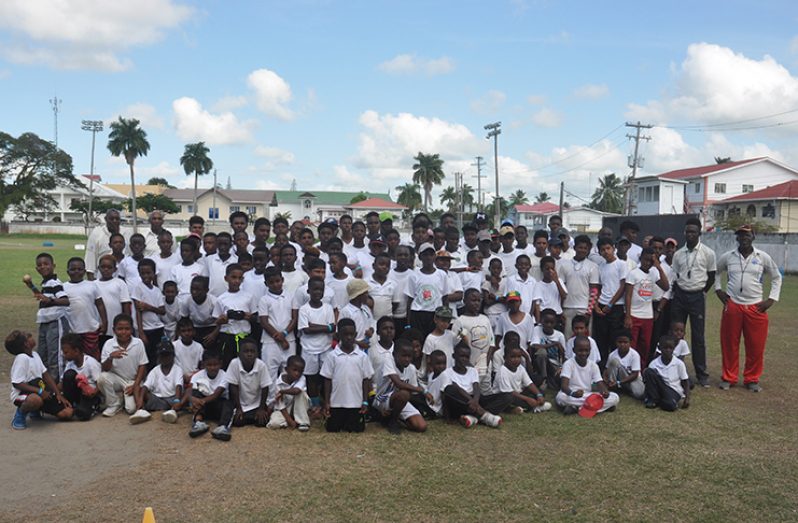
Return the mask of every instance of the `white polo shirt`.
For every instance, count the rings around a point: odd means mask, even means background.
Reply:
[[[519,393],[526,389],[532,382],[532,381],[523,365],[519,365],[515,371],[511,371],[508,367],[502,364],[493,380],[492,393],[510,393],[514,392]]]
[[[327,325],[335,323],[335,318],[333,308],[328,304],[322,303],[321,307],[317,308],[312,307],[309,302],[307,303],[298,310],[298,322],[297,329],[300,330],[307,328],[310,324],[321,325]],[[333,337],[332,333],[326,333],[310,334],[302,332],[301,336],[302,342],[302,352],[308,354],[320,354],[330,349]]]
[[[179,253],[172,253],[168,258],[162,258],[159,252],[154,253],[149,257],[155,262],[156,268],[156,280],[159,288],[163,289],[163,284],[167,281],[172,281],[172,268],[177,265],[181,264],[182,261]]]
[[[554,281],[550,282],[545,282],[541,280],[536,283],[534,290],[534,300],[540,302],[540,310],[548,309],[552,309],[558,314],[562,314],[562,302],[558,287]],[[565,291],[567,296],[568,291],[564,283],[560,279],[560,283]]]
[[[369,294],[373,300],[374,304],[373,311],[373,316],[376,321],[385,316],[393,317],[393,304],[396,282],[387,277],[383,284],[375,280],[373,273],[370,277],[364,280],[369,284]]]
[[[684,397],[684,390],[681,381],[689,379],[685,363],[677,357],[672,357],[671,362],[666,364],[662,361],[661,356],[649,363],[649,367],[657,372],[668,386],[675,391],[682,397]]]
[[[169,372],[165,374],[163,370],[162,365],[158,365],[151,370],[143,384],[151,393],[160,398],[164,398],[176,396],[177,386],[182,386],[183,382],[183,371],[177,364],[173,364]]]
[[[303,392],[307,391],[306,379],[304,375],[302,375],[295,381],[291,383],[287,383],[283,378],[288,375],[282,374],[274,384],[275,392],[275,398],[277,392],[295,388]],[[272,408],[276,411],[284,409],[289,409],[294,405],[295,395],[282,395],[281,399],[273,403]]]
[[[769,298],[778,301],[780,297],[782,278],[780,270],[770,255],[754,247],[752,253],[745,259],[737,249],[727,252],[721,256],[717,264],[717,272],[727,272],[727,282],[726,291],[730,299],[737,304],[745,305],[756,304],[764,299],[764,275],[768,274],[771,278],[771,287]],[[715,289],[719,290],[722,286],[721,278],[717,277],[715,283]]]
[[[339,346],[327,356],[321,370],[321,375],[332,381],[332,387],[330,401],[330,408],[347,408],[352,409],[361,407],[363,400],[363,381],[372,378],[374,373],[372,365],[366,353],[357,348],[349,353],[343,352]]]
[[[258,310],[258,305],[250,294],[240,290],[236,293],[226,292],[219,296],[214,307],[214,316],[217,318],[231,310],[240,311],[247,313],[256,313]],[[220,326],[220,332],[235,335],[243,333],[249,333],[251,330],[251,325],[248,319],[235,320],[228,319],[228,322]]]
[[[460,374],[454,370],[454,367],[449,367],[441,373],[445,376],[446,385],[442,386],[444,388],[450,384],[455,384],[471,396],[474,389],[474,385],[479,383],[479,375],[477,371],[474,367],[467,367],[465,374]]]
[[[200,343],[192,340],[192,344],[185,345],[179,336],[173,343],[175,351],[175,364],[180,367],[185,374],[190,374],[196,372],[199,368],[201,362],[204,349]]]
[[[217,298],[211,294],[207,294],[204,302],[197,304],[190,295],[186,298],[180,301],[180,313],[181,317],[190,317],[195,328],[204,328],[214,326],[216,317],[214,313]]]
[[[251,370],[246,372],[241,363],[240,358],[236,358],[230,362],[226,374],[226,378],[229,385],[235,385],[239,387],[239,400],[242,410],[246,412],[259,408],[261,404],[261,399],[262,389],[271,386],[272,382],[266,365],[261,359],[257,358]]]
[[[624,369],[625,368],[628,373],[637,372],[641,372],[641,359],[639,353],[634,348],[630,348],[626,355],[622,357],[617,349],[611,352],[608,358],[608,363],[616,359]]]
[[[190,382],[193,390],[197,390],[204,395],[208,396],[214,393],[216,389],[223,388],[224,390],[221,397],[228,398],[228,384],[225,371],[220,368],[215,378],[208,377],[207,370],[203,369],[192,375]]]
[[[521,310],[526,313],[531,313],[534,307],[535,295],[535,289],[537,280],[529,274],[524,281],[516,272],[511,275],[508,275],[506,279],[506,292],[516,291],[520,293],[522,301],[521,302]]]
[[[672,268],[676,275],[676,282],[681,290],[688,292],[694,292],[702,290],[708,280],[708,273],[716,271],[716,257],[714,251],[699,241],[695,247],[691,250],[685,245],[674,253],[673,259]]]
[[[292,301],[287,295],[285,291],[278,295],[271,292],[268,290],[258,302],[258,316],[267,318],[270,325],[280,332],[286,330],[290,323],[292,318]],[[274,342],[273,338],[264,329],[261,338],[262,343]],[[295,335],[293,331],[286,336],[286,340],[291,341],[295,341]]]
[[[204,265],[197,262],[187,266],[182,264],[182,262],[173,266],[170,270],[170,280],[176,282],[178,289],[179,298],[190,297],[190,288],[192,279],[197,276],[207,276],[207,272]]]
[[[116,316],[122,313],[122,307],[124,303],[131,304],[131,299],[128,287],[125,282],[117,277],[113,277],[105,281],[97,279],[95,281],[99,294],[103,301],[106,310],[108,325],[104,335],[113,336],[113,321]]]
[[[219,296],[228,290],[228,285],[225,280],[226,268],[230,265],[238,262],[237,255],[231,253],[227,260],[222,260],[218,253],[202,258],[205,268],[205,273],[209,278],[209,292],[215,296]]]
[[[145,348],[143,342],[138,338],[132,337],[126,349],[120,347],[115,337],[106,341],[102,348],[101,357],[101,362],[106,361],[112,353],[118,350],[124,350],[124,355],[120,358],[112,358],[110,371],[127,381],[134,381],[140,365],[147,365],[149,361],[147,357]]]

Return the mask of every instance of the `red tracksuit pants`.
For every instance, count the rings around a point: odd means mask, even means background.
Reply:
[[[720,333],[723,372],[722,379],[730,383],[737,383],[739,371],[739,355],[741,334],[744,339],[745,347],[745,364],[743,374],[743,384],[758,383],[763,371],[764,354],[768,331],[769,320],[767,313],[758,312],[755,304],[749,305],[741,305],[728,300],[723,312],[721,320]]]

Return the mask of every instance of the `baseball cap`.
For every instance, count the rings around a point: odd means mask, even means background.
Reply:
[[[495,229],[491,229],[490,234],[491,234],[491,238],[494,238],[499,236],[499,232]]]
[[[675,239],[671,237],[670,237],[666,239],[664,243],[667,245],[667,244],[671,243],[678,246],[678,241]]]
[[[172,343],[168,341],[163,341],[159,344],[158,351],[158,355],[165,355],[170,354],[174,355],[175,353],[174,347]]]
[[[578,412],[579,416],[586,418],[593,418],[604,405],[604,398],[599,394],[590,394],[585,400],[582,406],[580,407]]]
[[[485,230],[482,230],[478,231],[477,236],[478,241],[490,241],[491,239],[491,235],[489,231]]]
[[[324,221],[325,224],[328,224],[333,226],[337,228],[338,227],[338,223],[336,219],[334,217],[330,217],[325,220]]]
[[[451,308],[444,306],[436,308],[434,316],[443,319],[447,319],[452,320],[453,316]]]
[[[509,225],[505,225],[500,228],[499,233],[502,236],[506,236],[504,235],[510,234],[514,235],[515,232],[513,227]]]
[[[379,214],[379,218],[380,222],[391,221],[393,221],[393,214],[389,211],[384,211]]]
[[[377,236],[369,240],[369,244],[373,243],[385,245],[386,243],[383,237],[381,236]]]
[[[444,249],[442,249],[436,252],[436,258],[452,259],[452,257],[450,253]]]
[[[631,245],[631,241],[627,238],[623,236],[617,238],[615,244],[617,245],[623,242],[625,242]]]
[[[548,240],[548,245],[551,246],[558,246],[562,247],[563,243],[563,241],[558,237],[553,237]]]
[[[557,236],[558,238],[562,238],[564,236],[570,237],[570,233],[566,228],[560,227],[557,232]]]
[[[356,298],[356,297],[368,292],[370,289],[369,284],[361,279],[357,278],[352,280],[346,286],[348,297],[350,300]]]
[[[522,300],[520,292],[516,291],[511,291],[507,293],[505,297],[507,302],[512,301],[520,301]]]
[[[475,222],[482,222],[487,221],[487,218],[485,213],[483,212],[477,212],[474,219]]]
[[[421,245],[418,250],[419,255],[420,254],[428,250],[436,251],[432,243],[427,242],[422,244]]]

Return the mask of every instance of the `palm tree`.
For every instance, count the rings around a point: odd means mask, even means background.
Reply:
[[[117,157],[124,156],[126,162],[129,166],[131,181],[131,209],[134,234],[137,230],[136,197],[134,166],[136,158],[140,156],[146,156],[150,148],[146,133],[139,125],[140,121],[134,118],[126,119],[120,116],[118,120],[110,124],[109,140],[107,146],[112,155]]]
[[[442,169],[444,161],[440,159],[439,154],[426,154],[419,152],[415,158],[416,162],[413,166],[413,182],[423,187],[424,191],[424,208],[427,212],[432,202],[431,192],[433,185],[440,185],[445,175]]]
[[[543,203],[551,200],[551,197],[545,192],[541,192],[536,196],[535,203]]]
[[[421,205],[422,199],[420,192],[420,188],[417,184],[407,183],[405,185],[395,187],[398,192],[397,203],[401,204],[407,207],[409,212],[412,213],[416,211]]]
[[[180,159],[180,163],[183,167],[186,175],[194,173],[194,190],[193,207],[194,215],[197,215],[197,196],[198,176],[208,174],[213,168],[213,163],[212,159],[208,157],[209,149],[203,141],[197,143],[189,144],[185,145],[184,153]]]
[[[440,203],[446,207],[449,212],[456,210],[458,196],[457,192],[453,187],[449,186],[444,189],[441,194],[440,199]]]
[[[468,184],[464,184],[462,188],[462,198],[464,207],[468,207],[470,211],[475,203],[474,188]]]
[[[350,200],[350,204],[352,204],[367,200],[369,197],[367,192],[361,191]]]
[[[624,185],[622,180],[613,173],[610,173],[599,180],[599,184],[592,197],[589,207],[600,211],[619,214],[623,212],[624,206]]]
[[[509,198],[509,202],[511,206],[524,205],[529,203],[529,199],[526,195],[524,191],[519,189],[515,193],[511,194]]]
[[[509,211],[509,205],[507,200],[501,197],[498,198],[499,208],[499,214],[501,220],[508,215]],[[488,216],[496,216],[496,208],[497,200],[495,197],[493,201],[487,208],[486,211],[488,214]],[[501,224],[493,224],[496,229]]]

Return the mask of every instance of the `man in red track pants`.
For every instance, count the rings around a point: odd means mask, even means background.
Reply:
[[[748,389],[754,392],[762,391],[759,381],[763,370],[764,354],[768,330],[768,320],[767,311],[779,298],[782,281],[782,277],[778,267],[768,254],[753,247],[754,234],[750,225],[743,225],[736,230],[738,248],[722,255],[717,264],[718,277],[715,283],[716,294],[724,305],[720,327],[723,373],[720,388],[726,390],[737,383],[739,371],[739,351],[741,334],[745,342],[745,364],[743,374],[743,382]],[[763,300],[763,283],[765,274],[769,274],[771,281],[771,291],[768,299]],[[720,275],[723,271],[727,273],[726,291],[722,290],[722,283]]]

